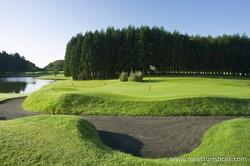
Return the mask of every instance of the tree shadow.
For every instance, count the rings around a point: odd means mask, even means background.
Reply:
[[[145,145],[142,142],[135,138],[128,135],[106,131],[99,130],[98,133],[100,138],[105,145],[112,148],[112,149],[131,154],[134,156],[141,157],[141,150],[143,145]]]
[[[0,117],[0,120],[6,120],[6,118],[4,117]]]
[[[20,92],[25,90],[27,86],[27,83],[23,82],[1,82],[0,92],[5,93],[11,93],[15,92],[16,93],[20,93]]]

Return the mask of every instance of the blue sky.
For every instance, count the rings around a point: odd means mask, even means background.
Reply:
[[[176,30],[182,33],[186,33],[190,35],[194,35],[198,34],[204,36],[210,35],[215,36],[226,34],[231,35],[237,33],[241,34],[245,33],[250,36],[250,0],[0,0],[0,51],[6,51],[9,53],[13,53],[17,52],[24,56],[29,60],[33,62],[40,67],[44,67],[50,62],[55,60],[64,58],[65,51],[67,42],[75,35],[80,32],[92,31],[105,29],[110,25],[120,29],[129,25],[139,26],[143,25],[154,26],[162,26],[168,31],[172,31]]]

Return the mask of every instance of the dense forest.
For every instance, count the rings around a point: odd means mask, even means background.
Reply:
[[[143,26],[137,28],[130,26],[122,29],[116,29],[113,27],[109,27],[105,30],[97,31],[93,32],[89,31],[84,34],[78,34],[69,41],[66,48],[64,68],[64,72],[66,76],[72,76],[74,80],[109,78],[117,78],[119,74],[123,71],[129,72],[139,70],[146,74],[149,72],[149,66],[154,64],[157,73],[166,74],[196,74],[219,75],[250,76],[250,38],[245,35],[226,35],[214,37],[210,36],[205,37],[197,35],[195,36],[190,36],[186,34],[181,34],[177,31],[171,32],[166,31],[164,28]]]
[[[11,54],[9,54],[4,51],[0,52],[0,74],[4,74],[8,72],[11,73],[21,72],[28,71],[32,71],[41,70],[37,67],[31,62],[25,59],[25,57],[21,56],[17,53]]]

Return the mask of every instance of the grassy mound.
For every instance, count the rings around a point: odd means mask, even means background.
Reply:
[[[43,112],[51,114],[78,114],[101,115],[121,115],[154,116],[183,115],[250,115],[250,99],[242,99],[220,98],[213,97],[201,98],[192,98],[178,99],[162,101],[148,101],[124,100],[115,98],[113,94],[110,98],[109,95],[93,94],[85,94],[69,93],[61,94],[47,95],[46,91],[40,91],[34,93],[26,99],[23,105],[25,109],[32,110],[38,110],[39,112]]]
[[[143,159],[139,158],[113,150],[103,145],[98,136],[95,127],[84,119],[73,116],[35,116],[7,121],[0,121],[0,163],[4,165],[88,165],[164,165],[168,164],[173,165],[189,165],[198,164],[198,162],[190,161],[172,161],[169,159]],[[249,153],[250,145],[249,139],[250,121],[249,119],[236,119],[221,123],[211,128],[206,134],[200,147],[189,154],[182,156],[183,157],[215,156],[234,157],[250,157]],[[218,162],[207,162],[203,164],[216,165]],[[247,161],[241,163],[246,165],[250,163]],[[230,163],[235,164],[235,162]]]
[[[214,160],[214,163],[219,164],[223,163],[226,165],[250,165],[250,119],[245,119],[235,119],[222,122],[219,124],[214,126],[207,131],[200,146],[195,150],[187,155],[183,155],[182,158],[190,158],[194,157],[199,158],[210,158],[210,160]],[[239,162],[243,160],[245,162]],[[225,162],[218,162],[223,161]]]
[[[23,107],[28,110],[43,112],[54,114],[81,114],[104,115],[158,115],[162,116],[173,115],[250,115],[250,95],[249,80],[225,79],[195,78],[170,78],[159,77],[152,79],[151,91],[148,90],[148,82],[144,82],[140,83],[136,82],[121,82],[117,80],[79,81],[79,82],[70,80],[66,81],[56,82],[46,86],[40,90],[29,95],[23,104]]]
[[[123,163],[138,162],[131,155],[127,155],[120,152],[114,151],[112,149],[108,148],[101,143],[94,126],[85,120],[74,116],[34,116],[36,117],[31,117],[8,121],[0,121],[0,152],[0,163],[6,165],[52,165],[56,164],[77,165],[100,165],[110,163]]]

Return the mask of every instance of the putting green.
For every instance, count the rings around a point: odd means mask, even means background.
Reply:
[[[147,77],[143,80],[145,81],[141,83],[135,82],[121,82],[117,80],[105,80],[83,81],[73,81],[57,82],[51,86],[51,89],[56,92],[66,92],[89,93],[100,93],[115,94],[121,97],[127,97],[129,98],[134,97],[139,100],[159,100],[174,99],[192,97],[214,97],[212,96],[221,97],[246,98],[250,98],[250,80],[225,79],[199,78],[177,78],[157,77],[151,78],[150,84]],[[149,89],[149,83],[152,88]]]
[[[70,80],[51,83],[40,90],[28,96],[23,105],[25,109],[57,114],[93,114],[126,115],[249,115],[250,109],[250,80],[234,79],[202,78],[186,77],[155,77],[151,79],[151,89],[149,92],[149,82],[145,81],[140,83],[136,82],[121,82],[118,80],[104,80],[82,81],[74,81]]]

